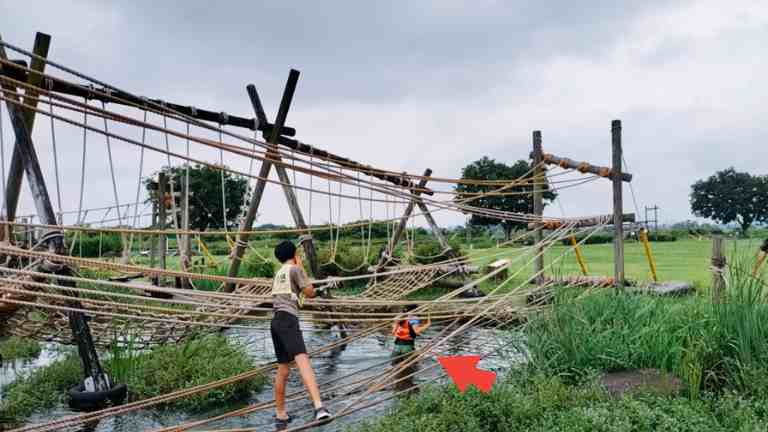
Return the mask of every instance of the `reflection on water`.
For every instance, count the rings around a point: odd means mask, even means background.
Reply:
[[[393,341],[387,330],[359,339],[313,358],[313,364],[326,404],[332,412],[339,412],[352,402],[364,395],[365,389],[351,387],[355,382],[367,377],[381,377],[392,363]],[[91,432],[131,432],[170,426],[185,422],[204,419],[231,411],[244,406],[273,400],[272,375],[267,386],[248,400],[216,409],[195,413],[167,410],[143,410],[104,420],[81,430]],[[520,334],[484,328],[473,328],[446,343],[442,350],[443,354],[450,355],[495,352],[484,357],[479,366],[501,372],[511,364],[522,361],[517,351],[509,349],[511,339],[519,340]],[[413,386],[435,381],[441,370],[434,357],[429,357],[398,372],[395,379],[400,381],[360,400],[365,403],[390,397],[394,393],[411,394],[419,390]],[[224,333],[244,345],[257,364],[270,364],[275,360],[268,322],[261,322],[259,329],[230,329]],[[249,427],[272,431],[274,410],[270,409],[218,421],[196,429],[205,430]],[[303,324],[307,349],[311,351],[337,341],[344,332],[355,333],[353,329],[308,324]],[[391,406],[395,398],[355,413],[313,430],[333,431],[363,420],[372,420]],[[3,367],[0,373],[0,383],[4,385],[12,381],[18,373],[24,373],[52,362],[60,354],[48,347],[37,361],[15,364],[15,368]],[[299,425],[312,419],[312,408],[308,399],[287,402],[288,409],[297,419],[291,426]],[[33,415],[29,420],[29,424],[46,422],[60,417],[75,414],[65,404]],[[304,389],[298,372],[294,370],[289,377],[287,394]],[[437,322],[416,342],[421,344],[438,334],[442,328]]]

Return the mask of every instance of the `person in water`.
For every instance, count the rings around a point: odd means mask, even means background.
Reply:
[[[304,269],[300,258],[297,254],[297,247],[290,241],[286,240],[278,244],[273,252],[282,266],[274,277],[272,291],[274,313],[270,330],[278,365],[274,386],[275,390],[276,420],[278,429],[285,428],[292,418],[286,411],[285,402],[286,384],[291,371],[290,364],[294,361],[315,408],[315,420],[328,420],[332,416],[323,405],[316,379],[305,345],[299,323],[298,312],[304,297],[312,298],[319,294],[320,290],[313,287]]]
[[[419,336],[431,326],[431,317],[428,316],[427,322],[423,324],[415,317],[411,315],[395,322],[392,329],[392,334],[395,338],[394,345],[393,356],[399,359],[404,355],[415,350],[415,339]],[[409,311],[415,309],[410,306]]]

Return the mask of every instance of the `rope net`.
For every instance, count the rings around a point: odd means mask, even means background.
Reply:
[[[132,335],[131,343],[140,350],[230,328],[264,333],[263,322],[271,319],[271,279],[224,276],[220,267],[240,260],[247,249],[262,263],[272,263],[253,245],[261,239],[271,242],[301,234],[327,235],[327,257],[318,268],[337,267],[341,276],[315,275],[314,285],[332,287],[329,297],[304,300],[300,320],[307,325],[338,325],[347,330],[344,337],[308,353],[314,357],[388,329],[393,320],[403,319],[405,306],[416,306],[412,313],[427,314],[444,326],[403,362],[355,370],[343,381],[322,384],[325,398],[340,418],[384,402],[400,392],[382,397],[378,391],[435,368],[408,369],[422,358],[464,349],[461,340],[472,328],[504,329],[546,306],[558,287],[580,287],[586,291],[614,285],[611,279],[593,277],[549,279],[542,274],[611,221],[606,218],[546,218],[528,213],[494,209],[481,203],[491,198],[529,199],[535,186],[557,193],[597,180],[600,175],[585,176],[576,169],[544,169],[545,162],[530,165],[520,177],[496,180],[434,177],[370,166],[327,153],[312,145],[287,138],[275,145],[229,127],[233,117],[223,112],[214,122],[196,119],[197,107],[179,111],[177,106],[136,95],[0,40],[0,100],[12,115],[48,116],[58,208],[55,220],[36,212],[22,216],[3,203],[4,217],[0,224],[0,332],[42,341],[75,344],[67,319],[73,311],[87,314],[93,341],[101,350],[125,342],[126,335]],[[432,216],[449,213],[466,217],[476,216],[531,228],[490,249],[455,253]],[[270,362],[244,374],[143,400],[17,429],[25,432],[75,429],[94,421],[152,407],[271,372],[276,366]],[[253,210],[245,199],[240,207],[228,201],[227,177],[242,178],[260,195],[268,184],[288,196],[295,227],[253,228],[249,216],[231,217],[231,212],[247,214]],[[207,203],[190,193],[190,165],[216,170],[216,197]],[[268,401],[162,430],[182,431],[275,407]],[[150,172],[178,167],[181,177],[170,176],[169,201],[144,190]],[[56,74],[42,73],[8,59],[6,49],[47,64]],[[201,206],[219,225],[190,228],[190,208]],[[95,168],[107,168],[109,194],[86,194],[99,177],[92,174]],[[120,262],[102,254],[105,237],[120,236]],[[427,237],[441,244],[439,255],[417,255],[415,246]],[[341,249],[354,243],[363,259],[349,266],[339,258]],[[63,238],[68,255],[41,251],[53,234]],[[83,138],[80,152],[62,151],[62,142],[73,133]],[[438,284],[451,287],[427,301],[415,294]],[[98,235],[98,257],[83,255],[83,244]],[[171,237],[180,257],[178,266],[166,263]],[[547,267],[531,275],[533,260],[548,253]],[[213,254],[206,242],[226,242],[228,254]],[[476,270],[501,257],[506,263],[479,276]],[[564,248],[552,248],[579,233],[582,240]],[[474,354],[491,354],[498,346],[472,347]],[[0,141],[3,184],[6,178],[4,141]],[[136,161],[136,166],[123,171],[115,161]],[[164,286],[164,280],[177,280],[191,288]],[[418,237],[423,219],[433,234]],[[70,275],[52,274],[50,269],[72,268]],[[158,205],[169,211],[166,220],[158,220]],[[539,281],[536,297],[531,301],[530,284]],[[26,77],[36,76],[46,85],[34,86]],[[382,247],[378,262],[370,263],[377,246]],[[74,178],[62,166],[79,166]],[[313,205],[321,196],[328,199],[327,207]],[[348,285],[362,288],[356,293],[337,288]],[[296,392],[288,400],[306,398],[305,392]],[[458,186],[475,186],[478,191],[460,191]],[[316,426],[312,422],[288,430],[299,430]],[[521,243],[543,232],[538,242]],[[268,174],[271,167],[279,172],[276,180]],[[204,284],[216,287],[212,290],[194,289]],[[312,222],[325,217],[328,222],[314,226]],[[464,298],[482,289],[484,296]],[[104,150],[105,160],[98,160],[98,150]],[[219,211],[207,211],[217,201]],[[80,158],[67,165],[65,158]],[[129,171],[139,175],[122,178]],[[5,187],[2,201],[9,201]],[[309,226],[302,219],[309,213]]]

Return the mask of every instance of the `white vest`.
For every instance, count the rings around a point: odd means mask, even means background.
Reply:
[[[299,299],[291,287],[290,276],[290,271],[295,265],[286,263],[279,269],[274,278],[272,289],[272,295],[277,295],[281,294],[290,295],[292,299],[298,301]]]

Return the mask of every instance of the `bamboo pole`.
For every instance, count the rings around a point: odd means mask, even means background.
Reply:
[[[570,240],[575,252],[576,258],[580,268],[582,275],[588,276],[588,270],[579,244],[576,239],[575,235],[571,235]]]
[[[648,236],[648,232],[646,228],[640,230],[639,237],[644,246],[644,250],[648,263],[652,278],[654,282],[658,282],[657,271],[655,261],[653,257]]]

